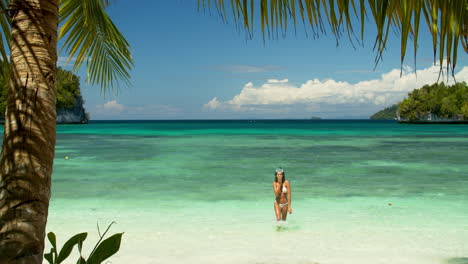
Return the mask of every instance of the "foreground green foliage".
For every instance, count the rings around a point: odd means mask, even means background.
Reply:
[[[70,71],[59,68],[57,70],[56,84],[57,88],[56,99],[56,109],[65,108],[69,108],[73,107],[77,99],[81,96],[80,89],[80,78],[74,74]],[[1,71],[6,74],[0,74],[0,114],[2,118],[5,114],[7,95],[7,87],[9,75],[5,73],[9,72],[6,70]],[[0,62],[2,68],[7,69],[8,65],[2,62]]]
[[[398,109],[398,105],[396,104],[386,108],[385,109],[378,112],[371,116],[370,119],[389,120],[394,120],[396,117],[396,113]]]
[[[129,44],[121,32],[119,31],[106,12],[106,8],[111,4],[111,0],[60,0],[59,17],[61,24],[59,30],[59,41],[63,42],[61,50],[65,51],[69,57],[68,62],[75,58],[73,65],[73,70],[76,71],[85,63],[88,74],[86,80],[91,84],[99,84],[104,93],[111,87],[112,91],[119,80],[128,85],[130,84],[130,72],[133,67],[133,59],[130,52],[130,48]],[[11,20],[6,11],[14,1],[10,0],[0,0],[0,7],[2,11],[0,14],[0,58],[4,61],[8,61],[7,50],[11,37]],[[0,67],[0,74],[4,72]]]
[[[120,248],[121,240],[123,233],[118,233],[113,235],[108,238],[103,240],[106,234],[114,222],[112,222],[107,228],[105,232],[101,235],[99,240],[96,244],[94,248],[86,260],[82,255],[82,249],[83,243],[87,236],[86,232],[77,234],[70,238],[63,246],[61,250],[58,249],[56,243],[56,237],[53,232],[49,232],[47,236],[52,247],[49,253],[44,254],[44,258],[51,264],[59,264],[69,257],[74,247],[77,245],[80,256],[76,263],[79,264],[97,264],[101,263],[116,253]],[[99,225],[98,230],[99,232]]]
[[[442,118],[459,119],[468,120],[468,86],[464,81],[451,86],[447,86],[443,83],[438,83],[431,85],[427,85],[410,93],[409,96],[398,104],[398,111],[401,117],[410,120],[417,120],[422,118],[429,113],[434,114]]]

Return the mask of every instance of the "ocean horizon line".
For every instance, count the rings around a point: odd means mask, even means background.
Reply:
[[[318,119],[296,118],[280,118],[276,119],[264,118],[251,118],[253,119],[244,118],[234,119],[236,118],[228,119],[230,118],[218,119],[205,119],[199,118],[201,119],[90,119],[89,122],[112,122],[125,121],[123,122],[132,121],[140,121],[144,122],[151,121],[309,121],[313,122],[330,121],[362,121],[383,122],[381,121],[388,122],[396,122],[396,120],[381,120],[366,118],[324,118]]]

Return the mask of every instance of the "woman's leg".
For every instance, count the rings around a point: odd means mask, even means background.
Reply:
[[[276,217],[276,220],[279,221],[281,220],[281,209],[275,200],[274,205],[274,209]]]
[[[284,220],[285,222],[287,217],[288,211],[288,205],[285,205],[285,207],[284,205],[282,209],[281,207],[281,213],[283,222]]]

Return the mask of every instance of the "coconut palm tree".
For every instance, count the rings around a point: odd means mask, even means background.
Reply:
[[[50,188],[56,136],[56,85],[57,39],[64,38],[63,46],[72,57],[76,57],[75,70],[85,61],[89,70],[88,80],[92,83],[99,83],[105,89],[113,85],[115,80],[120,79],[128,81],[132,60],[127,42],[106,14],[104,8],[109,4],[107,0],[0,0],[3,14],[0,18],[2,33],[0,48],[3,60],[7,60],[7,53],[4,49],[4,41],[8,42],[10,51],[10,61],[8,95],[5,117],[4,135],[0,165],[0,263],[42,263],[43,256],[45,232],[50,194]],[[63,24],[58,35],[58,23]]]
[[[0,17],[3,37],[0,37],[0,53],[5,61],[7,57],[3,40],[9,43],[12,69],[5,123],[5,130],[0,167],[0,263],[42,263],[44,232],[47,216],[55,139],[55,88],[57,33],[58,23],[62,24],[59,37],[65,38],[64,47],[71,57],[76,56],[75,70],[85,62],[89,70],[88,80],[92,83],[101,84],[104,91],[113,85],[115,80],[128,81],[132,61],[126,41],[109,19],[104,10],[110,0],[10,0],[0,0],[3,13]],[[257,15],[264,38],[276,37],[291,27],[296,28],[297,21],[301,21],[315,36],[323,34],[328,30],[340,41],[345,35],[353,42],[360,42],[364,40],[363,30],[365,22],[375,24],[377,29],[375,48],[377,52],[376,61],[379,61],[386,45],[390,30],[395,28],[401,39],[401,63],[404,59],[410,38],[416,54],[420,23],[426,23],[432,36],[435,60],[438,51],[440,66],[446,60],[447,70],[454,71],[459,43],[468,52],[467,28],[468,22],[468,5],[465,0],[231,0],[227,3],[223,0],[198,0],[200,8],[215,8],[226,21],[229,13],[236,24],[245,28],[248,36],[252,36]],[[355,34],[355,27],[360,28],[360,34]],[[369,16],[372,22],[366,22]]]

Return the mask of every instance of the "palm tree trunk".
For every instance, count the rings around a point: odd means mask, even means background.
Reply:
[[[13,0],[10,8],[12,15],[11,64],[11,80],[9,85],[3,144],[0,165],[0,264],[18,263],[41,264],[43,258],[45,231],[47,219],[50,194],[51,178],[55,146],[56,94],[55,82],[57,54],[56,55],[59,0]]]

